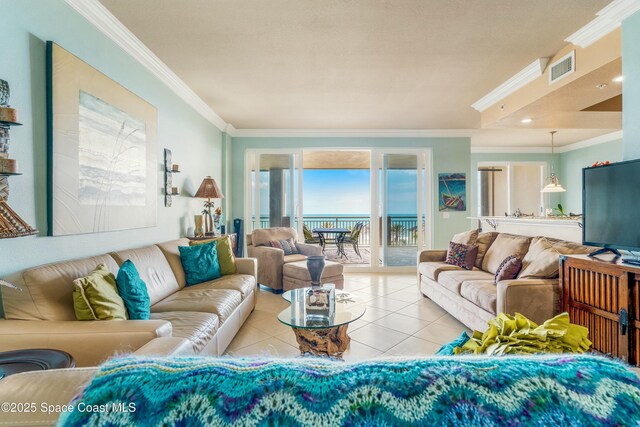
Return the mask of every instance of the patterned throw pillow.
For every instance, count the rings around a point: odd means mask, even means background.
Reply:
[[[275,248],[283,250],[285,255],[299,254],[298,250],[293,239],[288,239],[284,240],[276,240],[268,242],[266,245]]]
[[[461,267],[468,270],[473,269],[478,252],[478,246],[472,246],[454,242],[450,242],[445,263]]]
[[[515,279],[522,268],[522,260],[514,255],[512,255],[505,258],[500,265],[496,271],[495,278],[495,284],[503,280],[510,280]]]

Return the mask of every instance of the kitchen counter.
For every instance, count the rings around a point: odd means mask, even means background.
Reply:
[[[483,217],[471,217],[468,219],[476,221],[480,228],[484,231],[496,231],[531,236],[545,236],[580,243],[582,242],[582,217],[532,217],[528,216],[522,217],[490,216]]]

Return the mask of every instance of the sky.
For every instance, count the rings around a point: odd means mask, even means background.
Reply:
[[[369,216],[370,206],[370,170],[316,170],[304,170],[303,183],[304,216],[345,214]],[[415,170],[389,170],[388,175],[389,201],[388,214],[413,214],[417,213],[416,200],[417,187]],[[262,216],[268,216],[268,173],[264,172],[261,175],[261,210]]]

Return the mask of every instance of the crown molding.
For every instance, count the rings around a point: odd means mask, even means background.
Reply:
[[[223,131],[232,137],[235,137],[237,132],[236,128],[230,123],[227,123]]]
[[[539,58],[530,64],[519,72],[473,104],[472,105],[473,108],[480,112],[484,111],[488,108],[539,77],[543,75],[546,66],[549,60],[548,58]]]
[[[555,153],[563,153],[594,146],[605,143],[622,139],[623,137],[623,130],[617,131],[595,137],[581,141],[561,146],[555,149]]]
[[[640,9],[640,0],[615,0],[598,12],[597,17],[564,40],[570,43],[585,48],[621,26],[622,21]]]
[[[535,147],[499,146],[471,146],[471,154],[551,154],[551,148],[542,146]],[[564,153],[605,143],[622,139],[624,131],[620,130],[588,139],[557,147],[553,150],[557,154]]]
[[[504,146],[471,146],[471,154],[551,154],[551,147],[526,147]]]
[[[65,0],[66,3],[131,56],[158,78],[170,89],[207,120],[223,132],[228,124],[209,106],[183,81],[112,14],[97,0]]]
[[[444,137],[463,137],[470,138],[476,130],[470,129],[420,129],[414,130],[392,129],[234,129],[233,137],[279,137],[283,138],[292,137],[303,137],[307,138],[311,137],[352,138],[358,137],[377,138],[382,138],[393,137],[397,138]]]

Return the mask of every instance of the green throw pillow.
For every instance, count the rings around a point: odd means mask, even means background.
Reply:
[[[217,253],[217,240],[200,245],[194,246],[179,246],[178,248],[180,253],[182,266],[185,272],[186,280],[186,286],[189,286],[216,279],[222,276]]]
[[[114,275],[108,269],[105,264],[99,264],[92,273],[85,277],[74,280],[73,302],[77,320],[127,320],[127,312],[123,301],[118,292]]]
[[[128,313],[129,319],[134,320],[150,320],[150,299],[145,282],[141,279],[137,270],[134,264],[131,260],[127,260],[121,265],[116,278],[117,289],[124,302]]]
[[[217,241],[217,253],[222,275],[226,275],[235,274],[237,271],[235,261],[235,257],[232,249],[231,238],[228,236],[199,241],[190,241],[190,246],[195,246],[209,243],[213,241]]]

